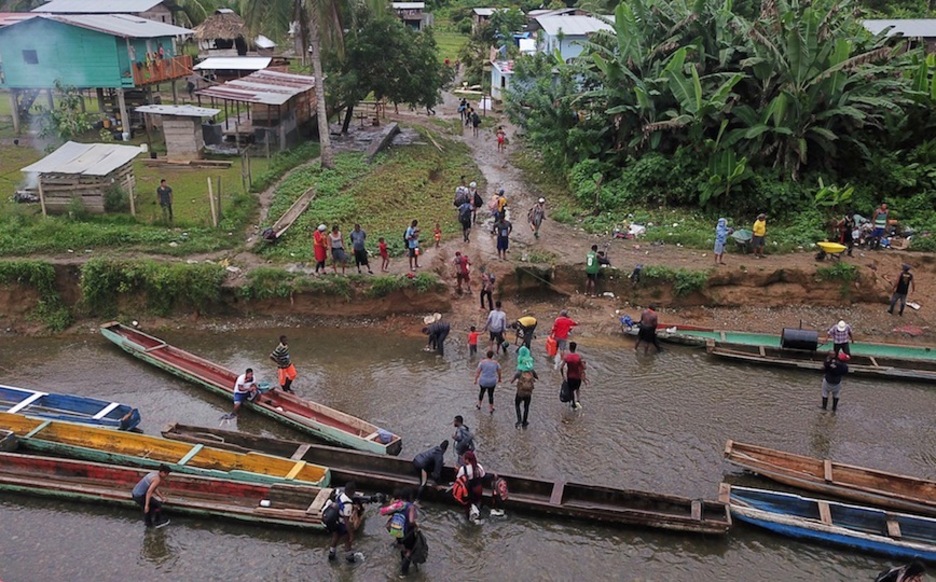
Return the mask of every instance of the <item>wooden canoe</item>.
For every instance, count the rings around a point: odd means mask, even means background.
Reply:
[[[745,469],[784,484],[819,493],[863,503],[911,513],[936,517],[936,482],[811,457],[803,456],[755,445],[740,443],[729,440],[726,445],[724,456],[728,461]]]
[[[921,559],[932,562],[936,560],[936,519],[829,501],[774,491],[727,485],[722,483],[720,498],[729,504],[732,516],[740,521],[752,524],[786,536],[837,545],[902,559]]]
[[[127,433],[57,421],[34,419],[14,414],[0,413],[0,430],[10,430],[16,435],[21,449],[92,461],[149,468],[155,468],[164,463],[170,466],[175,472],[257,483],[293,482],[307,485],[324,486],[329,485],[330,475],[327,468],[304,461],[294,461],[254,452],[244,453],[219,449],[199,444],[194,446],[159,437],[133,433]]]
[[[510,495],[505,508],[524,512],[628,525],[707,534],[725,534],[731,523],[726,506],[719,502],[666,495],[656,493],[539,479],[498,473],[508,481]],[[390,493],[397,487],[418,487],[418,477],[410,459],[388,457],[315,444],[269,438],[220,429],[173,424],[161,433],[167,438],[239,451],[256,450],[297,460],[328,463],[334,484],[341,485],[354,480],[359,487]],[[452,496],[440,487],[427,487],[422,499],[457,505]],[[445,466],[440,482],[447,484],[455,480],[455,468]],[[491,490],[485,490],[485,497],[491,497]]]
[[[261,413],[273,419],[325,441],[352,448],[380,454],[398,455],[402,448],[402,441],[399,436],[391,434],[368,422],[318,403],[312,402],[278,390],[270,390],[254,402],[244,403],[246,407]],[[160,339],[112,321],[100,327],[104,336],[130,354],[144,361],[224,396],[233,397],[233,388],[238,374],[221,366],[169,345]],[[387,443],[380,441],[383,436],[390,436]]]
[[[50,393],[8,386],[0,385],[0,412],[18,413],[33,417],[46,418],[114,428],[121,430],[133,430],[140,422],[141,418],[138,410],[129,405],[80,396]]]
[[[821,371],[828,351],[812,351],[726,343],[708,339],[706,346],[707,353],[713,356],[743,362],[816,371]],[[854,375],[910,381],[936,382],[936,362],[883,357],[874,357],[853,355],[848,363],[849,375]]]
[[[165,506],[167,514],[182,513],[203,516],[222,517],[260,524],[322,529],[321,516],[323,506],[332,493],[332,489],[281,483],[271,484],[245,483],[200,476],[171,473],[167,485],[160,490],[169,498]],[[142,469],[123,467],[92,462],[10,453],[0,453],[0,490],[32,495],[101,503],[132,508],[141,513],[140,507],[132,500],[131,491],[138,481],[150,471]],[[269,507],[260,507],[261,500],[269,501]]]

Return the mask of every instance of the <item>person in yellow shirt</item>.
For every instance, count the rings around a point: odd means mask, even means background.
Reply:
[[[763,258],[763,254],[765,242],[766,230],[766,215],[762,213],[758,215],[758,216],[752,227],[753,234],[752,241],[752,245],[756,258]]]
[[[537,319],[531,315],[526,315],[526,316],[519,318],[512,326],[516,334],[516,340],[517,342],[521,341],[529,349],[531,349],[531,343],[533,339],[533,335],[537,325]]]

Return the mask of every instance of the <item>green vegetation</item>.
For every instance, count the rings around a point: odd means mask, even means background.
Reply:
[[[119,298],[123,295],[144,295],[147,309],[156,314],[167,315],[175,308],[186,307],[198,311],[204,311],[220,299],[220,291],[226,275],[224,268],[219,265],[206,263],[195,264],[165,263],[148,260],[116,260],[95,258],[85,263],[82,269],[80,285],[84,304],[92,315],[115,316],[119,305]]]
[[[855,281],[858,276],[858,267],[853,264],[841,261],[837,261],[830,266],[816,268],[816,274],[819,279],[825,281],[841,281],[849,283]]]
[[[258,168],[253,165],[257,162],[252,160],[253,191],[261,192],[265,190],[288,171],[302,164],[315,159],[319,154],[319,144],[314,142],[307,142],[288,151],[275,154],[268,164],[262,165]]]
[[[458,32],[454,32],[435,30],[434,34],[437,45],[438,62],[444,62],[446,58],[452,64],[459,59],[459,55],[462,49],[468,42],[468,37],[464,34]]]
[[[249,272],[247,276],[248,283],[238,289],[238,296],[248,300],[259,300],[277,298],[287,298],[301,292],[350,298],[352,293],[351,279],[344,277],[312,277],[297,273],[292,273],[278,268],[268,267],[262,267]]]
[[[0,262],[0,285],[17,285],[34,288],[39,296],[36,308],[33,313],[33,317],[44,324],[50,331],[62,331],[72,323],[72,316],[55,287],[55,270],[52,265],[41,261],[23,260]]]
[[[366,292],[367,296],[375,298],[384,297],[401,290],[412,289],[420,293],[440,291],[446,289],[444,284],[435,273],[422,272],[412,277],[404,275],[385,275],[369,278],[370,285]]]
[[[681,268],[676,269],[663,266],[655,266],[651,265],[643,268],[640,276],[644,279],[650,281],[671,283],[673,287],[674,296],[682,296],[703,290],[708,280],[709,272],[705,271],[690,270]]]

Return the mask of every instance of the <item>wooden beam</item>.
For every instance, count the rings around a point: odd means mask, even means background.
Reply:
[[[832,470],[832,461],[826,458],[823,462],[824,476],[824,480],[830,483],[833,481]]]
[[[733,448],[733,440],[729,439],[726,443],[723,453],[725,457],[729,457],[732,452]]]
[[[691,518],[697,521],[701,521],[702,517],[702,500],[697,499],[691,501]]]
[[[556,481],[553,487],[550,498],[550,505],[561,505],[564,493],[565,481]]]
[[[132,216],[136,216],[135,202],[134,198],[135,198],[133,183],[128,175],[126,181],[128,195],[129,199],[130,208]]]
[[[290,457],[291,460],[301,460],[307,452],[308,452],[312,445],[308,443],[300,446],[297,449]]]
[[[832,525],[831,513],[828,501],[818,500],[817,503],[821,522],[826,525]]]
[[[209,203],[212,220],[213,227],[217,228],[218,224],[217,211],[216,213],[212,181],[211,176],[207,177]]]
[[[900,539],[902,535],[899,523],[896,520],[893,516],[888,516],[886,523],[887,535],[892,538],[896,539]]]
[[[44,217],[47,216],[47,211],[44,193],[42,180],[42,176],[43,175],[39,174],[38,179],[38,191],[40,202],[42,214]]]

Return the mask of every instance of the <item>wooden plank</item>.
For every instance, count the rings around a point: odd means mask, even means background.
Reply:
[[[27,439],[32,437],[44,429],[51,424],[52,420],[45,420],[39,425],[28,433],[23,437]]]
[[[93,416],[93,420],[101,420],[121,404],[117,403],[118,402],[113,402],[104,408],[99,412]]]
[[[832,525],[831,515],[829,503],[827,501],[819,500],[818,499],[817,503],[819,511],[820,519],[822,523],[828,525]]]
[[[900,539],[902,535],[899,523],[893,517],[889,516],[886,521],[887,535],[892,538],[896,539]]]
[[[298,460],[302,459],[312,446],[309,442],[298,447],[295,452],[291,455],[290,460]]]
[[[36,392],[18,403],[8,410],[7,412],[13,414],[17,413],[25,408],[29,406],[42,397],[47,395],[47,393],[41,392]]]
[[[204,448],[204,444],[197,444],[176,464],[185,466],[184,465],[188,462]]]
[[[832,470],[832,461],[826,458],[823,462],[824,478],[825,481],[830,483],[833,481]]]
[[[719,502],[727,504],[729,503],[730,499],[731,486],[727,483],[723,482],[719,484],[719,493],[718,498]]]
[[[329,488],[322,488],[317,495],[306,511],[309,514],[320,514],[323,509],[325,504],[331,496],[333,490]]]
[[[292,480],[306,467],[307,463],[306,461],[298,461],[289,472],[285,477],[285,480]]]
[[[554,483],[550,498],[550,505],[561,505],[564,493],[565,481],[556,481]]]
[[[766,356],[765,349],[763,345],[759,346],[759,352],[762,357],[764,357]]]
[[[379,432],[373,432],[365,437],[364,440],[368,440],[369,441],[374,440],[379,436]]]
[[[696,499],[691,501],[691,518],[694,520],[701,521],[702,515],[702,500]]]
[[[732,453],[733,447],[733,440],[729,439],[726,443],[726,445],[724,451],[724,456],[728,457]]]
[[[871,363],[874,367],[880,367],[876,360],[873,356],[869,356],[869,359]]]

